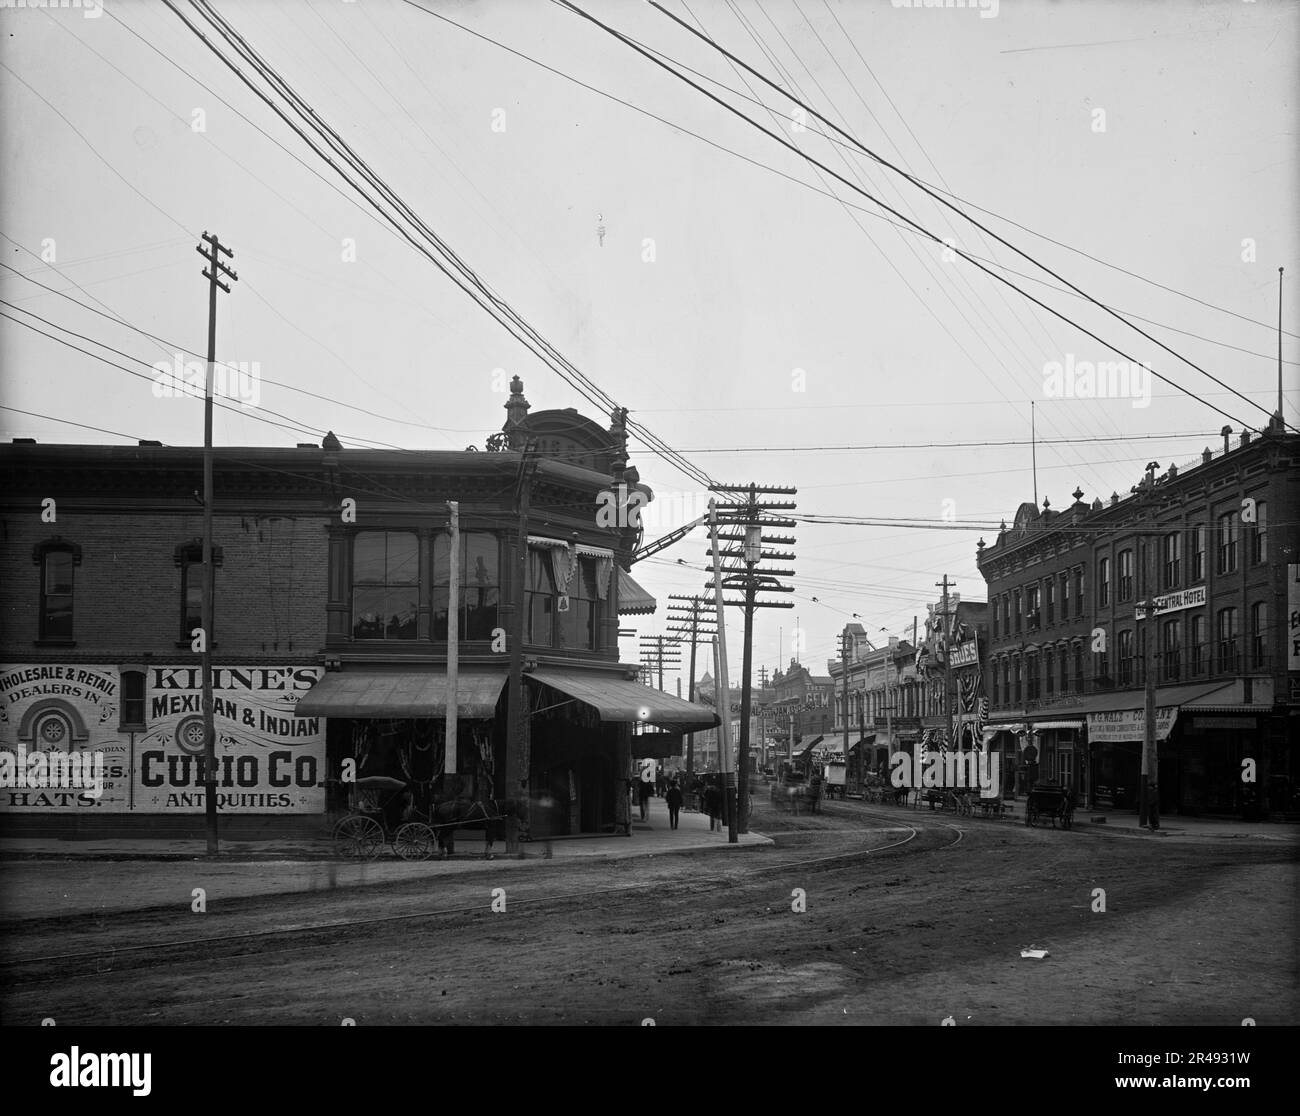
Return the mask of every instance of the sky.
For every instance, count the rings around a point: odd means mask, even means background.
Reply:
[[[755,627],[754,670],[799,659],[821,674],[855,615],[874,641],[909,635],[946,574],[964,599],[985,600],[975,547],[1036,493],[1057,508],[1129,491],[1150,461],[1183,464],[1277,409],[1279,267],[1285,267],[1282,349],[1287,421],[1300,423],[1296,102],[1300,5],[1285,1],[997,2],[931,9],[890,0],[664,0],[662,6],[780,87],[769,87],[648,3],[598,0],[578,4],[776,135],[765,134],[574,11],[546,0],[215,0],[214,7],[488,285],[636,420],[718,482],[797,487],[797,516],[882,520],[887,524],[798,522],[792,610],[760,610]],[[218,358],[248,370],[245,398],[216,413],[216,445],[292,445],[333,429],[344,444],[461,449],[501,428],[508,377],[520,375],[533,410],[574,407],[607,425],[603,415],[386,225],[181,20],[202,23],[196,8],[147,0],[21,7],[0,0],[0,404],[0,435],[74,444],[202,444],[202,399],[157,391],[155,364],[206,350],[207,286],[194,248],[208,231],[231,248],[238,279],[218,301]],[[661,603],[657,616],[624,619],[643,636],[665,631],[667,595],[704,590],[706,537],[698,530],[632,570]],[[707,496],[699,483],[634,440],[631,459],[657,496],[645,518],[647,542],[701,513]],[[1116,360],[1132,375],[1100,389],[1084,367]],[[733,679],[740,671],[739,614],[728,645]],[[34,331],[52,333],[137,373],[116,368]],[[1121,321],[1065,288],[1063,279],[1127,318]],[[904,170],[952,202],[955,213],[903,177]],[[979,270],[967,255],[1019,286],[1022,294]],[[963,213],[1029,256],[995,242]]]

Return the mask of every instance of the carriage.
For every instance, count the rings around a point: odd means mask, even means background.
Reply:
[[[1069,829],[1072,825],[1075,802],[1075,795],[1071,788],[1057,784],[1036,784],[1028,790],[1026,805],[1026,825],[1035,826],[1040,820],[1051,819],[1053,828],[1060,822],[1061,828]]]
[[[433,792],[434,783],[411,782],[387,776],[360,777],[351,784],[351,809],[333,826],[332,837],[339,854],[350,859],[376,859],[385,845],[391,845],[395,853],[404,860],[427,860],[440,848],[444,858],[455,853],[455,831],[459,828],[483,829],[485,838],[484,858],[490,858],[494,838],[505,839],[505,819],[518,815],[494,800],[472,800],[460,797],[441,798]]]

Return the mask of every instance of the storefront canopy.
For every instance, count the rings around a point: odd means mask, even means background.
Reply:
[[[649,723],[689,731],[711,728],[720,723],[716,713],[710,708],[685,701],[637,682],[606,674],[558,669],[544,669],[525,674],[526,678],[549,686],[596,709],[602,721]]]
[[[638,615],[655,613],[657,606],[656,599],[635,581],[630,575],[618,567],[617,575],[618,615]]]
[[[863,745],[869,748],[873,745],[876,739],[875,734],[868,734],[862,736],[850,746],[848,754],[852,755],[858,751]]]
[[[326,673],[306,694],[295,708],[296,715],[344,718],[425,718],[445,716],[449,689],[445,669],[385,670]],[[456,687],[458,716],[468,719],[487,719],[492,717],[508,674],[504,668],[496,671],[460,670]]]

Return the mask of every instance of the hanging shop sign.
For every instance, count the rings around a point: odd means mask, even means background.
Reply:
[[[320,813],[324,812],[325,726],[323,717],[294,717],[294,706],[322,675],[322,668],[314,666],[225,666],[213,668],[213,706],[216,746],[218,811],[225,813]],[[148,668],[146,683],[146,711],[148,730],[135,738],[134,809],[146,813],[203,813],[205,806],[204,728],[201,704],[202,671],[194,666]]]
[[[1091,714],[1087,714],[1089,741],[1093,743],[1140,742],[1145,740],[1145,710],[1129,710]],[[1156,739],[1160,741],[1168,738],[1178,713],[1178,706],[1156,708]]]
[[[1203,585],[1155,597],[1155,616],[1205,605],[1207,598],[1207,588]],[[1146,609],[1138,605],[1134,618],[1141,620],[1146,618]]]
[[[973,639],[954,645],[951,650],[950,666],[954,668],[972,665],[978,662],[978,652],[977,641]]]

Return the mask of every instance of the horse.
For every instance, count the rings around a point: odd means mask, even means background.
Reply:
[[[434,829],[443,860],[455,854],[455,835],[457,829],[483,830],[484,834],[484,859],[493,859],[493,843],[506,840],[506,819],[521,816],[514,802],[489,799],[478,801],[457,797],[434,803],[430,812],[430,824]]]

